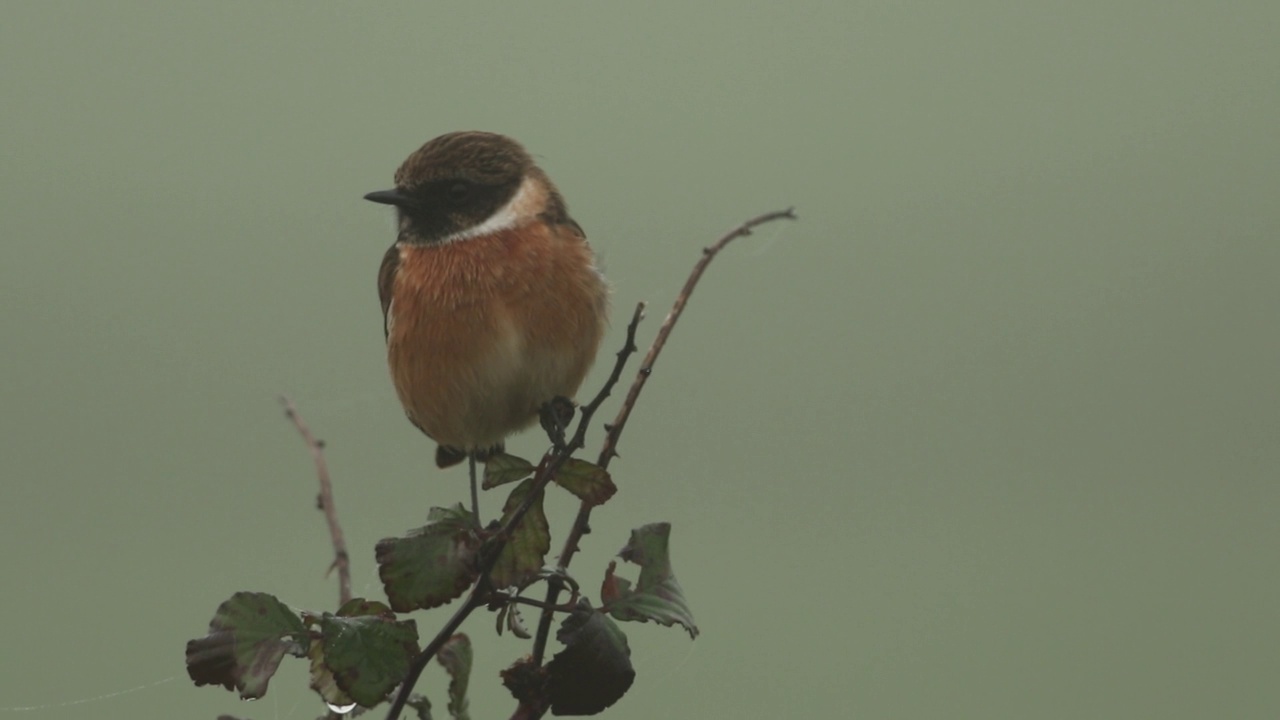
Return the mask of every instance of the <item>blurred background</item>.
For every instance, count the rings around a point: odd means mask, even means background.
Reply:
[[[464,472],[433,469],[433,446],[405,421],[386,375],[374,276],[394,232],[390,210],[364,202],[424,140],[455,129],[490,129],[520,138],[560,186],[614,283],[615,321],[601,357],[614,352],[635,302],[652,303],[640,340],[646,347],[702,246],[747,217],[795,204],[801,221],[773,225],[729,248],[705,276],[634,414],[613,469],[621,492],[601,510],[572,570],[591,590],[633,526],[670,520],[674,564],[704,634],[628,623],[638,681],[608,717],[1109,718],[1279,717],[1280,368],[1280,8],[1273,2],[726,2],[702,3],[310,3],[8,2],[0,26],[0,328],[0,535],[7,639],[0,660],[0,720],[243,716],[279,720],[321,715],[301,662],[287,658],[266,699],[248,706],[221,689],[192,687],[182,666],[185,640],[204,634],[215,607],[237,589],[269,591],[298,609],[333,610],[337,595],[311,461],[275,397],[289,394],[327,447],[358,593],[380,599],[373,543],[423,524],[428,507],[464,499]],[[471,705],[475,718],[506,717],[513,706],[496,673],[529,649],[478,615],[466,628],[478,644]],[[575,505],[561,493],[549,499],[556,549]],[[534,457],[544,441],[532,431],[510,442],[512,451]],[[443,714],[442,673],[433,665],[423,685]],[[424,636],[445,622],[439,611],[416,616]]]

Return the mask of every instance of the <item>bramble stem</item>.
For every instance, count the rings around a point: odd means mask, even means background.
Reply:
[[[701,277],[716,255],[733,240],[750,234],[755,227],[781,219],[797,219],[793,207],[757,216],[743,223],[721,237],[717,242],[703,250],[703,255],[695,265],[662,324],[641,365],[615,420],[606,426],[606,437],[597,461],[599,467],[606,468],[618,454],[616,450],[618,442],[640,393],[650,377],[656,361]],[[563,572],[568,566],[577,550],[581,537],[588,529],[592,506],[583,501],[558,560],[558,569]],[[535,664],[542,664],[553,615],[545,610],[540,619],[532,653]],[[563,584],[553,579],[548,582],[547,604],[554,606]],[[628,328],[628,346],[633,344],[634,324]]]

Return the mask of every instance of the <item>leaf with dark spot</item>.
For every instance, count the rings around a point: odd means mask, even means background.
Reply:
[[[615,494],[617,489],[608,472],[599,466],[589,462],[575,458],[568,458],[557,471],[554,480],[558,484],[589,505],[596,506],[603,504]]]
[[[387,607],[381,603],[353,600],[342,608],[337,615],[325,614],[318,620],[323,646],[323,665],[331,674],[338,688],[358,704],[370,708],[384,700],[406,675],[411,661],[418,651],[418,636],[414,620],[397,621]]]
[[[239,592],[220,605],[210,623],[208,636],[187,642],[186,662],[189,675],[196,685],[221,685],[229,690],[237,690],[244,699],[261,698],[266,692],[268,683],[285,654],[305,655],[310,641],[308,633],[299,616],[273,596],[265,593]]]
[[[325,664],[324,642],[313,642],[309,654],[311,661],[310,675],[311,679],[309,686],[318,693],[325,702],[335,706],[347,706],[356,702],[338,686],[332,673]],[[380,602],[357,598],[343,605],[336,614],[339,618],[366,615],[379,617],[389,620],[396,620],[393,611],[386,605]],[[313,625],[320,626],[324,620],[323,616],[308,615],[309,620]]]
[[[429,512],[427,525],[411,532],[407,537],[384,539],[377,544],[375,551],[380,576],[392,608],[399,612],[434,608],[459,597],[476,578],[475,555],[480,545],[471,513],[458,504],[448,508],[432,508]]]

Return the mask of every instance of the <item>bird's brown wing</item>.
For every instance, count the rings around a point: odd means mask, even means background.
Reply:
[[[569,227],[578,238],[585,241],[586,237],[585,231],[582,228],[576,221],[571,218],[566,216],[561,224],[561,225]]]
[[[393,244],[384,255],[378,274],[378,289],[384,320],[384,340],[389,334],[389,319],[388,314],[391,306],[393,285],[396,271],[400,261],[400,251],[398,245]]]

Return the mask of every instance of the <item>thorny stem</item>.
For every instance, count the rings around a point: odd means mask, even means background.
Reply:
[[[659,330],[642,363],[615,420],[606,426],[606,437],[597,461],[599,467],[606,468],[617,454],[617,444],[641,391],[650,377],[657,359],[702,275],[718,253],[733,240],[749,235],[755,227],[781,219],[796,219],[793,207],[757,216],[743,223],[727,233],[711,246],[704,248],[702,257],[696,263]],[[563,573],[577,551],[580,538],[588,529],[592,506],[583,501],[571,530],[566,539],[558,561],[558,569]],[[535,664],[540,665],[544,657],[553,615],[550,611],[544,611],[541,615],[532,653]],[[547,605],[554,607],[563,584],[553,579],[548,582]],[[634,339],[629,327],[628,345]]]
[[[392,704],[387,716],[388,720],[396,720],[405,706],[414,686],[425,667],[474,610],[486,604],[481,597],[488,589],[487,583],[480,579],[473,588],[465,603],[458,608],[453,615],[422,652],[415,656]]]
[[[650,376],[657,359],[703,273],[718,253],[733,240],[750,235],[755,227],[781,219],[797,220],[793,207],[780,211],[770,212],[751,219],[726,234],[710,247],[704,248],[702,257],[695,266],[659,330],[642,363],[615,420],[609,427],[600,455],[599,465],[606,466],[617,453],[615,448],[640,393]],[[568,564],[562,560],[562,565]]]

